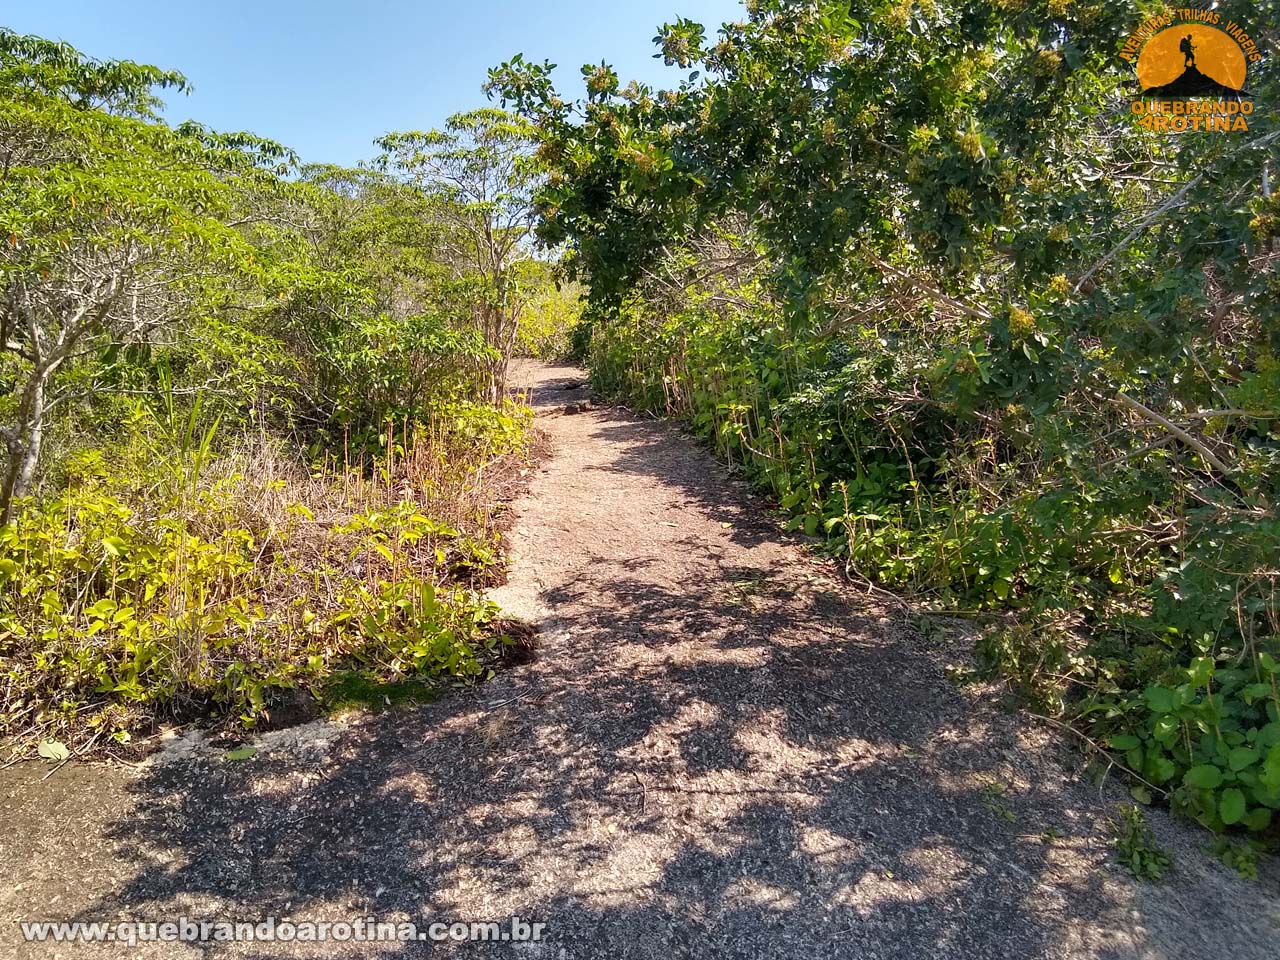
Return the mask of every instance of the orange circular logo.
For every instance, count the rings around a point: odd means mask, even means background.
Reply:
[[[1173,96],[1210,96],[1238,94],[1244,87],[1247,68],[1245,56],[1239,45],[1216,27],[1197,25],[1185,25],[1168,28],[1156,34],[1143,48],[1137,63],[1137,74],[1145,95],[1161,93]]]
[[[1262,50],[1245,26],[1213,9],[1195,8],[1168,9],[1147,19],[1125,40],[1119,56],[1134,66],[1142,94],[1131,105],[1133,113],[1147,129],[1171,132],[1224,132],[1247,131],[1254,104],[1246,86],[1249,66],[1262,58]]]

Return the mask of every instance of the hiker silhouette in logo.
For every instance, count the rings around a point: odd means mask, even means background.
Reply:
[[[1188,35],[1181,40],[1179,49],[1184,54],[1185,60],[1184,67],[1189,68],[1195,66],[1195,47],[1192,41],[1192,35]]]

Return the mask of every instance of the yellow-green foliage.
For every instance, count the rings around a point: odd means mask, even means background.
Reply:
[[[36,733],[74,739],[91,730],[126,739],[158,718],[214,707],[253,723],[271,708],[273,691],[294,687],[315,691],[336,671],[355,670],[383,681],[407,677],[471,679],[481,675],[503,641],[494,624],[496,608],[472,587],[500,557],[499,533],[491,528],[483,493],[472,488],[478,467],[521,452],[527,415],[509,416],[487,408],[462,408],[443,422],[394,441],[371,479],[357,471],[307,471],[270,446],[225,456],[206,465],[172,462],[143,471],[141,458],[130,453],[112,464],[96,450],[78,456],[61,495],[25,505],[17,521],[0,529],[0,672],[10,692],[0,715],[0,737],[28,738]]]
[[[546,360],[565,360],[571,352],[570,332],[580,320],[582,291],[578,284],[570,284],[558,289],[549,285],[534,297],[522,312],[517,329],[515,354]]]
[[[304,710],[305,692],[411,686],[431,678],[474,679],[501,643],[493,606],[478,593],[502,558],[495,490],[524,451],[530,412],[502,399],[515,310],[550,277],[545,263],[529,261],[530,284],[508,274],[519,199],[476,204],[407,163],[350,169],[303,163],[285,147],[242,133],[223,135],[191,123],[171,127],[159,117],[159,91],[186,89],[181,74],[129,62],[96,60],[62,44],[0,32],[0,416],[0,747],[21,750],[39,736],[124,739],[160,720],[221,712],[254,722]],[[513,190],[531,181],[521,161],[526,125],[492,110],[451,119],[449,135],[486,178],[497,169],[478,143],[503,151]]]
[[[665,61],[699,71],[698,83],[630,98],[603,81],[577,101],[556,92],[549,66],[518,57],[491,70],[489,90],[540,124],[549,176],[539,199],[541,239],[573,251],[569,265],[591,281],[585,343],[593,387],[636,408],[678,416],[751,474],[806,535],[823,538],[857,576],[911,592],[922,605],[1000,610],[1006,625],[982,645],[994,671],[1124,759],[1139,799],[1163,796],[1213,830],[1269,830],[1280,805],[1280,518],[1280,317],[1276,265],[1280,196],[1262,189],[1257,158],[1277,134],[1259,113],[1231,146],[1214,137],[1171,137],[1114,108],[1133,86],[1116,46],[1151,14],[1148,5],[985,0],[761,2],[716,35],[687,19],[664,25],[656,40]],[[1249,95],[1274,103],[1280,73],[1251,69]],[[1220,16],[1248,19],[1259,5],[1220,0]]]

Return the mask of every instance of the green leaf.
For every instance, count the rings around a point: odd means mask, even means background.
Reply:
[[[245,746],[227,751],[224,755],[224,759],[232,761],[242,761],[254,758],[258,752],[255,747]]]
[[[1213,659],[1209,657],[1197,657],[1192,662],[1187,672],[1189,682],[1195,687],[1206,686],[1212,678],[1215,667]]]
[[[1261,751],[1265,751],[1275,744],[1280,743],[1280,722],[1273,722],[1267,724],[1260,729],[1255,740],[1255,746]]]
[[[1177,772],[1177,765],[1167,757],[1148,754],[1146,775],[1158,784],[1162,784],[1173,778]]]
[[[1254,683],[1246,686],[1242,692],[1242,697],[1246,704],[1252,704],[1256,701],[1269,697],[1271,693],[1271,688],[1270,684],[1264,683]]]
[[[1165,714],[1158,717],[1152,725],[1152,732],[1156,740],[1167,747],[1171,746],[1173,742],[1177,739],[1180,732],[1180,725],[1175,715]]]
[[[1125,755],[1125,761],[1127,765],[1131,770],[1138,771],[1142,769],[1145,761],[1145,755],[1142,747],[1137,747],[1127,751]]]
[[[1177,703],[1177,695],[1174,690],[1159,686],[1152,686],[1147,688],[1144,695],[1151,709],[1157,713],[1169,713],[1176,709]]]
[[[1258,752],[1251,747],[1240,746],[1232,749],[1228,755],[1228,765],[1231,770],[1237,772],[1241,771],[1257,762],[1259,758]]]
[[[1267,790],[1274,791],[1280,791],[1280,742],[1272,746],[1264,763],[1260,781]]]
[[[102,598],[85,610],[86,614],[92,618],[100,620],[109,620],[119,606],[114,600],[107,598]]]
[[[1116,750],[1127,751],[1141,746],[1141,740],[1136,736],[1129,734],[1113,735],[1109,741],[1110,746]]]
[[[110,535],[103,538],[103,544],[107,554],[114,557],[121,557],[128,551],[128,545],[120,536]]]
[[[1214,789],[1222,784],[1222,774],[1218,767],[1210,764],[1202,764],[1191,768],[1184,776],[1183,781],[1185,785],[1199,789]]]
[[[37,746],[37,752],[39,756],[52,762],[61,762],[67,760],[70,756],[70,750],[62,742],[52,739],[45,739]]]
[[[1257,832],[1264,830],[1270,825],[1272,817],[1272,811],[1264,807],[1256,807],[1248,811],[1242,820],[1246,827],[1251,830]]]
[[[1242,792],[1237,788],[1231,787],[1223,791],[1219,800],[1219,815],[1224,824],[1231,825],[1237,823],[1244,817],[1246,809],[1246,801]]]

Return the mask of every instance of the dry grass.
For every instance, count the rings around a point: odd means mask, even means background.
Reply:
[[[360,669],[381,680],[422,675],[475,676],[504,624],[477,591],[504,578],[506,503],[529,473],[536,446],[521,414],[513,429],[480,434],[456,422],[406,428],[383,457],[311,466],[287,440],[249,434],[202,464],[167,464],[146,470],[105,471],[41,509],[25,533],[41,544],[72,548],[84,557],[101,556],[104,536],[122,537],[124,557],[106,557],[94,565],[64,562],[56,549],[21,573],[42,575],[62,599],[55,616],[15,580],[0,589],[0,662],[10,681],[0,706],[0,735],[25,749],[43,735],[80,743],[101,732],[144,731],[161,718],[186,719],[215,709],[265,719],[290,688],[314,689],[335,671]],[[137,687],[118,694],[97,687],[101,678],[128,675],[136,644],[130,623],[145,631],[151,648]],[[129,622],[95,625],[95,604],[105,599],[131,610]],[[132,562],[147,551],[161,558],[140,571]]]

